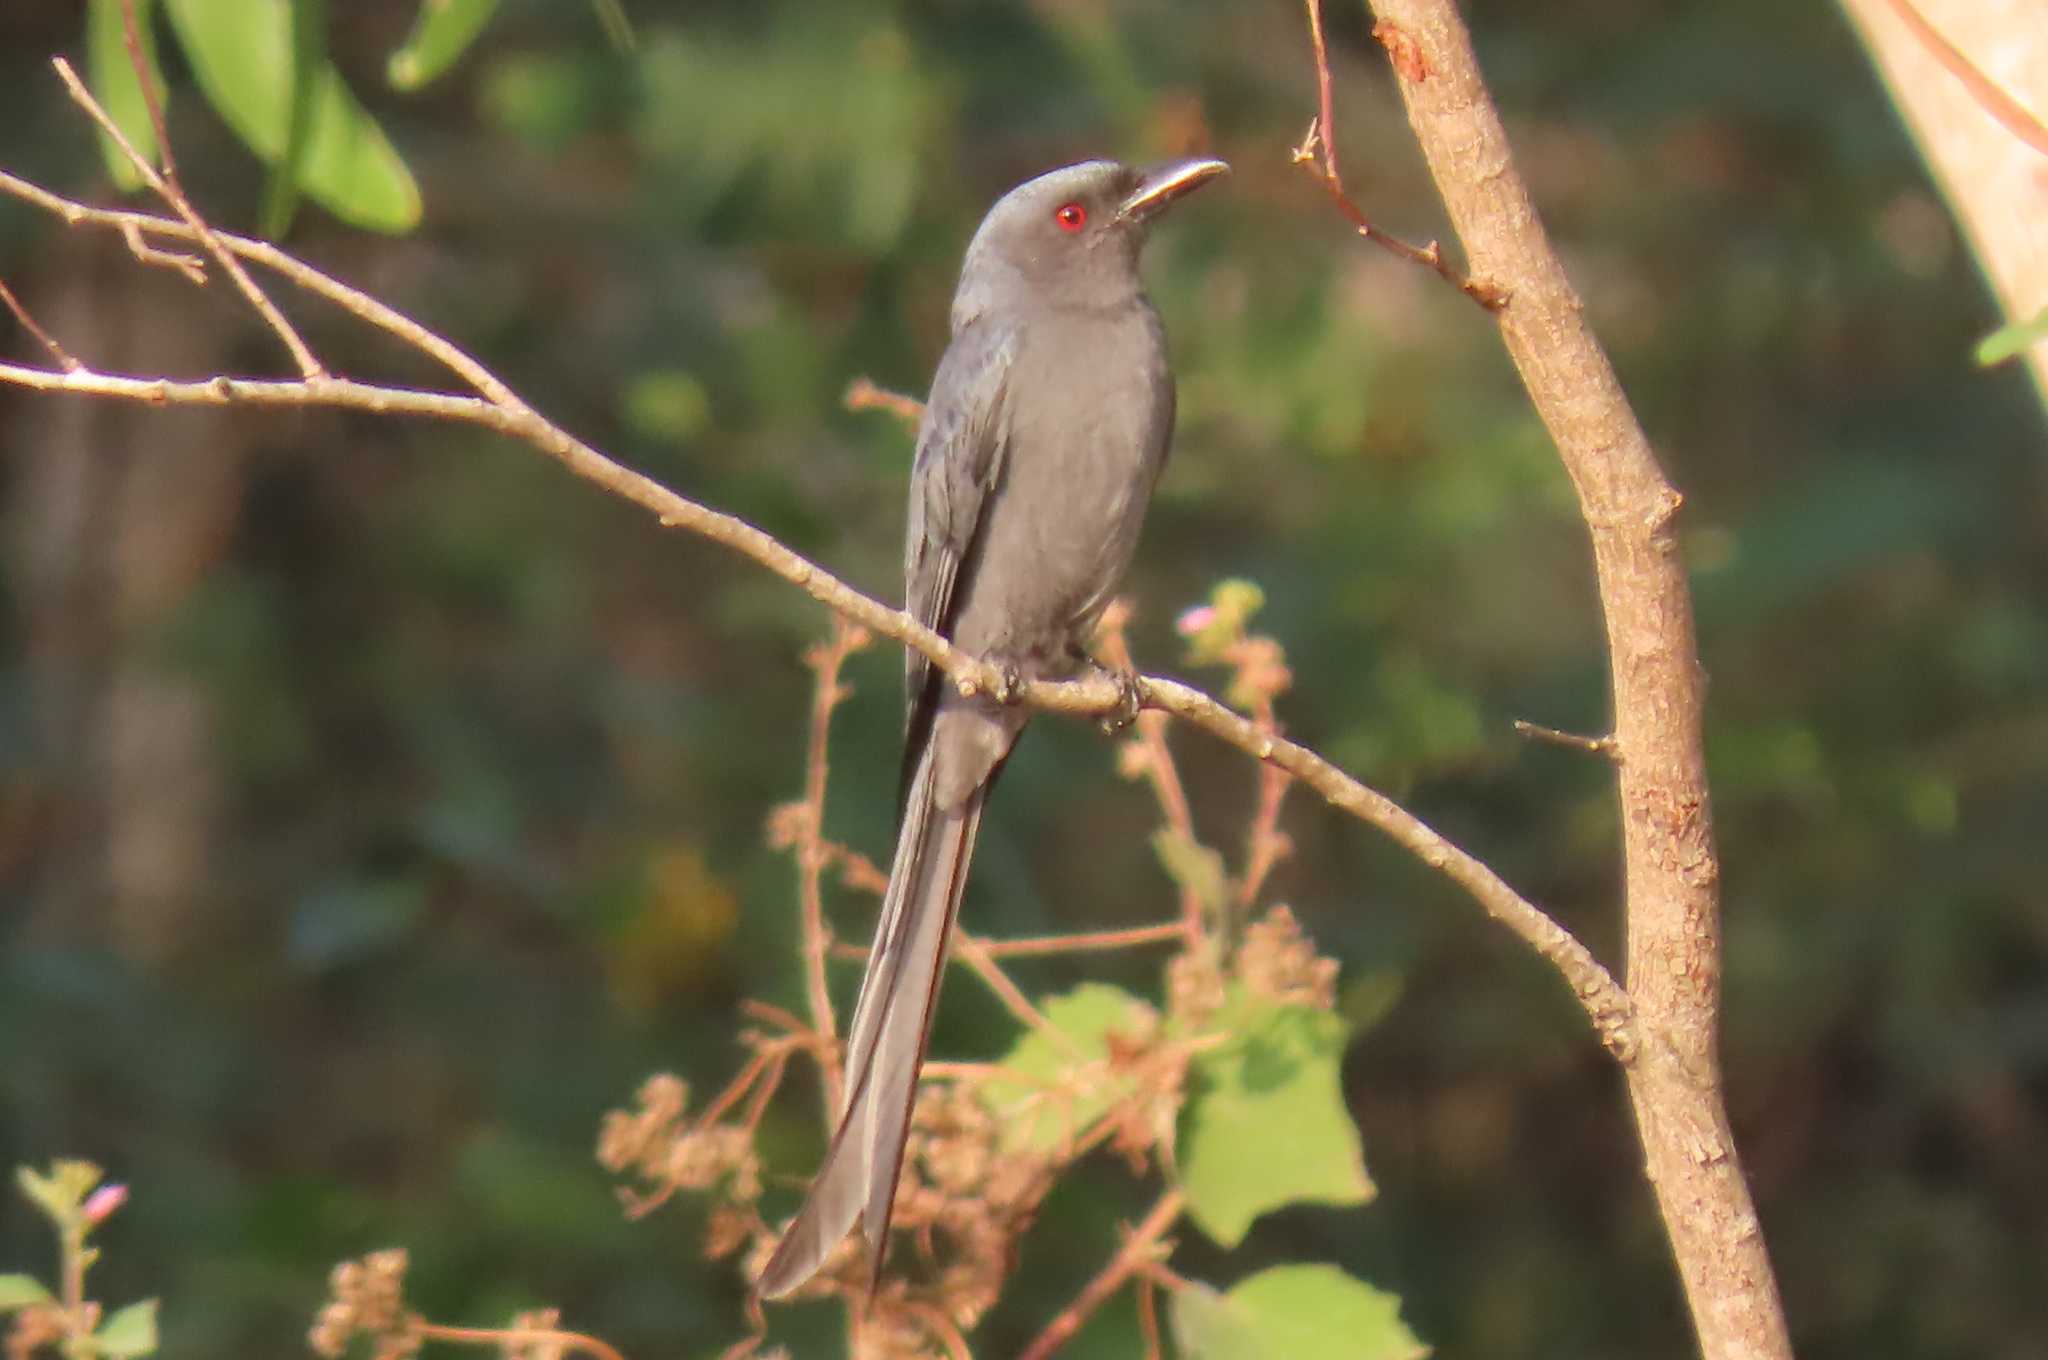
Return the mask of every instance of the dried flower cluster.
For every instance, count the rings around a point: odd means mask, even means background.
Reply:
[[[637,1095],[637,1109],[608,1111],[601,1125],[597,1154],[600,1165],[615,1173],[631,1172],[654,1185],[662,1196],[680,1190],[698,1191],[718,1187],[722,1199],[751,1205],[761,1192],[760,1163],[752,1145],[752,1127],[701,1120],[686,1126],[683,1119],[689,1100],[688,1084],[671,1073],[649,1077]]]
[[[1334,1006],[1338,965],[1335,959],[1317,956],[1313,942],[1304,934],[1290,908],[1276,904],[1263,919],[1249,926],[1235,960],[1235,972],[1249,990],[1279,1002],[1328,1010]]]
[[[308,1336],[309,1346],[318,1354],[333,1360],[343,1354],[354,1335],[363,1334],[374,1338],[376,1360],[404,1360],[417,1352],[420,1344],[420,1319],[404,1309],[403,1286],[409,1259],[403,1247],[377,1251],[359,1259],[338,1263],[330,1275],[328,1300],[319,1313]]]

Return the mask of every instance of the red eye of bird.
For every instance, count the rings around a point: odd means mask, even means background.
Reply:
[[[1057,209],[1054,215],[1055,221],[1062,230],[1069,233],[1077,232],[1085,226],[1087,219],[1086,209],[1078,202],[1068,202]]]

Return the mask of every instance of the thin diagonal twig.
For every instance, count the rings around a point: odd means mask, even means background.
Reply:
[[[53,65],[74,101],[104,130],[149,186],[189,227],[195,240],[219,263],[248,302],[289,351],[302,377],[311,382],[326,376],[326,371],[301,337],[194,208],[174,174],[171,150],[154,90],[141,61],[133,30],[132,0],[123,0],[124,14],[129,27],[130,54],[137,67],[137,77],[157,129],[166,170],[161,174],[137,149],[93,97],[64,57],[52,58]]]
[[[1186,933],[1183,921],[1173,921],[1116,930],[1006,939],[979,939],[979,945],[989,958],[1034,957],[1065,954],[1099,952],[1184,940]]]
[[[1141,1271],[1158,1252],[1160,1240],[1179,1218],[1186,1202],[1180,1190],[1168,1190],[1133,1232],[1120,1250],[1102,1270],[1088,1282],[1074,1300],[1044,1328],[1020,1355],[1020,1360],[1046,1360],[1075,1335],[1090,1316],[1130,1278]]]
[[[417,1333],[425,1339],[467,1344],[487,1344],[507,1348],[509,1353],[519,1353],[511,1348],[529,1346],[559,1347],[564,1350],[584,1352],[601,1360],[626,1360],[621,1352],[600,1338],[587,1334],[564,1330],[535,1328],[474,1328],[421,1322]]]
[[[1049,1037],[1072,1056],[1081,1056],[1071,1037],[1051,1023],[986,951],[978,938],[963,930],[955,930],[954,952],[990,989],[1007,1010],[1024,1025]]]
[[[1322,0],[1305,0],[1317,84],[1318,110],[1300,144],[1290,153],[1293,163],[1303,166],[1320,182],[1341,214],[1352,224],[1357,234],[1400,258],[1430,270],[1489,310],[1497,309],[1505,299],[1493,285],[1464,276],[1448,264],[1437,240],[1419,247],[1389,233],[1375,223],[1344,187],[1335,139],[1331,74],[1322,16]],[[1388,38],[1376,29],[1375,36],[1388,43]]]
[[[0,280],[0,300],[20,325],[36,339],[67,374],[84,371],[85,366],[68,352],[38,323],[3,280]]]

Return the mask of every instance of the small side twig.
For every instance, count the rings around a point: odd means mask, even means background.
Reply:
[[[1022,957],[1038,957],[1065,954],[1101,952],[1185,940],[1186,931],[1182,920],[1121,929],[1061,935],[1004,939],[983,939],[978,942],[989,958]]]
[[[1301,143],[1291,151],[1291,162],[1304,167],[1320,182],[1334,204],[1360,236],[1400,258],[1429,269],[1489,311],[1505,304],[1505,295],[1491,284],[1462,275],[1445,260],[1439,241],[1432,240],[1421,248],[1389,233],[1377,225],[1348,192],[1343,183],[1335,140],[1331,73],[1323,26],[1321,0],[1305,0],[1317,81],[1318,109]],[[1396,38],[1376,27],[1373,35],[1392,50]]]
[[[1028,1027],[1046,1035],[1071,1053],[1077,1053],[1069,1036],[1050,1022],[988,953],[980,940],[964,930],[955,930],[954,953],[975,972],[1013,1016]]]
[[[1279,814],[1291,781],[1285,771],[1269,764],[1260,766],[1258,772],[1258,800],[1247,840],[1247,864],[1238,886],[1237,903],[1241,917],[1255,906],[1261,889],[1272,869],[1292,848],[1292,840],[1278,829]]]
[[[1141,1272],[1158,1251],[1160,1240],[1179,1218],[1184,1207],[1184,1196],[1180,1190],[1171,1190],[1162,1197],[1108,1264],[1086,1284],[1073,1301],[1045,1327],[1020,1356],[1019,1360],[1046,1360],[1075,1335],[1090,1316],[1130,1278]]]
[[[922,419],[925,405],[916,398],[881,387],[865,376],[859,376],[850,383],[842,398],[843,407],[850,412],[877,410],[888,412],[914,429]]]
[[[1516,733],[1524,738],[1579,751],[1619,762],[1621,752],[1612,734],[1595,737],[1574,733],[1516,718],[1512,724]]]
[[[3,280],[0,280],[0,300],[20,325],[38,341],[66,373],[84,372],[84,365],[71,355],[38,323]]]
[[[136,259],[145,265],[175,269],[195,286],[205,286],[208,278],[204,258],[188,253],[165,250],[147,243],[136,223],[124,222],[120,228],[123,239]]]
[[[139,84],[158,133],[165,169],[161,174],[135,147],[87,89],[67,60],[60,56],[52,59],[54,67],[71,96],[113,141],[151,189],[188,225],[198,243],[218,262],[247,301],[290,352],[302,378],[311,383],[327,377],[326,371],[301,337],[194,208],[177,179],[160,106],[142,60],[135,25],[132,0],[122,0],[131,61],[135,66]]]
[[[1148,1273],[1140,1273],[1136,1283],[1140,1329],[1145,1348],[1145,1360],[1160,1360],[1163,1355],[1156,1305],[1157,1285]]]
[[[621,1352],[600,1338],[582,1333],[558,1329],[465,1327],[422,1322],[416,1331],[420,1338],[464,1344],[480,1344],[504,1347],[541,1346],[557,1347],[590,1355],[599,1360],[626,1360]]]

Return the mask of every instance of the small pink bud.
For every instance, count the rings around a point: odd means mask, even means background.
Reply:
[[[1176,629],[1183,636],[1194,636],[1204,631],[1216,621],[1217,613],[1212,605],[1205,604],[1189,608],[1179,615],[1176,621]]]
[[[95,1227],[103,1223],[125,1204],[129,1193],[127,1186],[117,1183],[108,1183],[100,1186],[88,1197],[82,1208],[82,1217],[88,1226]]]

